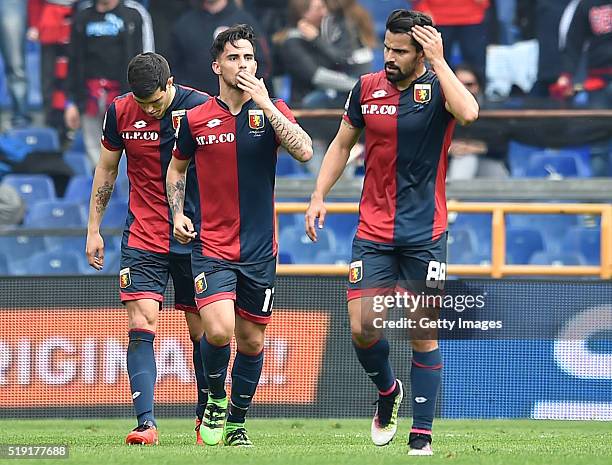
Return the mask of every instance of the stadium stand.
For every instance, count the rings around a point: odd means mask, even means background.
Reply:
[[[68,251],[53,251],[41,252],[34,255],[26,262],[26,274],[34,276],[53,275],[75,275],[80,274],[82,268],[79,263],[81,259],[79,253],[70,250]]]
[[[57,133],[53,128],[47,127],[27,127],[29,128],[15,129],[8,131],[7,135],[15,137],[23,141],[30,147],[30,151],[59,151],[60,147],[59,138]]]
[[[86,222],[83,207],[80,203],[57,200],[51,200],[49,201],[41,201],[34,204],[30,209],[25,219],[24,226],[28,228],[44,229],[51,228],[81,228],[86,226]]]
[[[55,188],[51,177],[41,174],[32,175],[22,174],[8,174],[1,181],[16,189],[28,207],[40,200],[54,200],[56,196]]]

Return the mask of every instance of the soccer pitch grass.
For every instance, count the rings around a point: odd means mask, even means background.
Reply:
[[[0,458],[2,464],[104,464],[148,465],[167,464],[230,465],[351,464],[391,464],[414,463],[526,465],[525,464],[586,464],[591,465],[612,463],[612,422],[573,422],[522,420],[437,420],[435,424],[434,457],[407,457],[406,435],[409,429],[409,419],[400,423],[398,434],[390,445],[380,448],[371,444],[369,436],[370,421],[366,420],[274,419],[250,420],[247,425],[255,447],[248,449],[196,446],[192,420],[186,419],[159,419],[160,445],[156,447],[128,446],[123,444],[125,436],[134,425],[132,420],[88,420],[77,419],[73,420],[0,420],[0,444],[68,444],[70,458],[53,460],[39,459],[29,460]]]

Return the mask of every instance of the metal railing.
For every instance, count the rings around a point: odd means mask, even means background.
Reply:
[[[552,204],[538,203],[528,204],[506,203],[468,203],[449,201],[447,205],[449,212],[466,213],[492,213],[492,238],[491,263],[486,265],[448,265],[448,273],[455,275],[478,275],[499,278],[508,276],[598,276],[603,279],[612,279],[612,204]],[[600,264],[596,266],[519,265],[506,264],[506,240],[505,215],[510,213],[543,214],[595,214],[601,216],[601,227]],[[293,265],[279,264],[277,268],[278,273],[284,275],[325,275],[329,276],[346,275],[348,271],[348,265],[325,265],[297,264]],[[326,203],[327,214],[350,214],[358,212],[358,203]],[[276,203],[277,226],[279,214],[305,213],[308,203]]]

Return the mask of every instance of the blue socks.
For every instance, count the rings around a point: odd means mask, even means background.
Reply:
[[[439,388],[441,382],[442,360],[439,348],[429,352],[417,352],[413,350],[411,373],[412,403],[413,411],[413,421],[412,432],[427,434],[431,434],[431,431]]]
[[[230,344],[223,346],[217,346],[210,344],[204,335],[200,342],[200,348],[204,365],[204,370],[209,390],[209,396],[215,399],[221,399],[226,398],[225,383],[230,356]]]
[[[257,388],[262,370],[264,357],[262,351],[256,355],[249,355],[237,352],[232,371],[232,380],[231,401],[227,421],[233,423],[243,423],[245,420],[245,416]]]
[[[127,366],[133,402],[138,421],[139,426],[148,421],[155,423],[153,412],[154,387],[157,375],[153,344],[155,333],[149,331],[138,329],[133,329],[129,331],[129,342],[127,354]]]
[[[374,383],[378,389],[381,395],[387,395],[391,394],[396,386],[394,373],[389,362],[389,344],[387,340],[382,338],[368,348],[362,348],[356,345],[353,340],[353,345],[359,361],[366,373]]]
[[[200,348],[200,341],[196,341],[192,339],[193,349],[193,361],[198,395],[197,397],[196,416],[201,419],[203,417],[204,411],[208,398],[208,386],[204,370],[202,355]]]

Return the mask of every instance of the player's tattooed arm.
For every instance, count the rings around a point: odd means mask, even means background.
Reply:
[[[292,122],[275,107],[274,108],[268,118],[278,137],[282,146],[295,158],[303,162],[310,160],[312,156],[312,141],[310,137],[299,125]]]
[[[114,185],[107,181],[105,181],[103,185],[98,187],[95,196],[95,204],[96,210],[98,214],[103,214],[107,207],[111,197],[113,191]]]
[[[182,214],[184,209],[185,191],[185,177],[184,175],[174,182],[168,181],[167,184],[167,195],[169,204],[173,218],[178,212]]]

